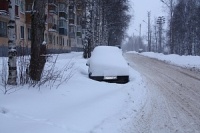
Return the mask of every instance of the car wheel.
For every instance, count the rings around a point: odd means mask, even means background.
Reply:
[[[89,76],[90,80],[92,78],[91,75],[93,73],[90,72],[88,76]]]

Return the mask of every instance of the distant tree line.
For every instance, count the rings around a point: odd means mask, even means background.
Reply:
[[[129,6],[128,5],[128,0],[85,0],[85,16],[83,16],[83,22],[85,22],[86,31],[86,35],[84,41],[84,57],[90,57],[90,55],[92,48],[98,45],[119,45],[121,44],[123,39],[124,39],[126,29],[127,29],[129,21],[130,21],[130,15],[128,15]]]
[[[129,20],[130,22],[130,17],[127,13],[128,9],[129,11],[128,0],[103,0],[107,3],[105,7],[106,11],[105,13],[106,17],[106,21],[107,33],[108,38],[107,41],[108,41],[108,45],[120,45],[122,41],[124,38],[125,32],[128,26]]]
[[[171,27],[172,41],[173,42],[169,43],[170,51],[171,54],[188,55],[200,55],[200,1],[198,0],[177,0],[177,3],[174,8],[173,15],[170,21],[171,21],[170,26]]]

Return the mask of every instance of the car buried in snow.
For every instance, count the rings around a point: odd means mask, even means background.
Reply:
[[[125,83],[129,82],[129,68],[128,64],[124,58],[122,54],[122,50],[117,47],[113,46],[99,46],[95,47],[92,53],[91,58],[89,58],[86,64],[88,67],[88,72],[89,78],[94,79],[92,80],[105,81],[119,83]]]

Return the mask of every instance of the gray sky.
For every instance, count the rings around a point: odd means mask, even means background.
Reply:
[[[130,26],[128,30],[127,31],[128,35],[133,35],[133,32],[135,35],[139,35],[139,26],[141,23],[141,33],[142,35],[146,34],[147,30],[147,24],[144,22],[143,21],[144,19],[147,23],[148,19],[147,14],[148,11],[151,11],[151,22],[153,23],[155,18],[157,18],[159,16],[164,16],[167,14],[165,13],[164,13],[162,1],[161,3],[160,0],[130,0],[130,4],[132,8],[130,11],[131,15],[133,15],[133,17],[130,23]]]

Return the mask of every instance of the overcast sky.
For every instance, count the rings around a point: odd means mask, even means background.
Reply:
[[[130,23],[130,26],[128,30],[127,31],[128,35],[133,35],[133,32],[135,35],[139,35],[139,26],[141,23],[141,33],[142,35],[146,34],[147,30],[147,24],[144,22],[143,21],[144,19],[147,23],[148,20],[147,13],[149,10],[151,13],[151,21],[154,22],[154,19],[158,17],[159,16],[165,16],[166,14],[164,11],[162,2],[159,1],[161,0],[130,0],[130,4],[132,8],[131,8],[130,12],[133,17]]]

